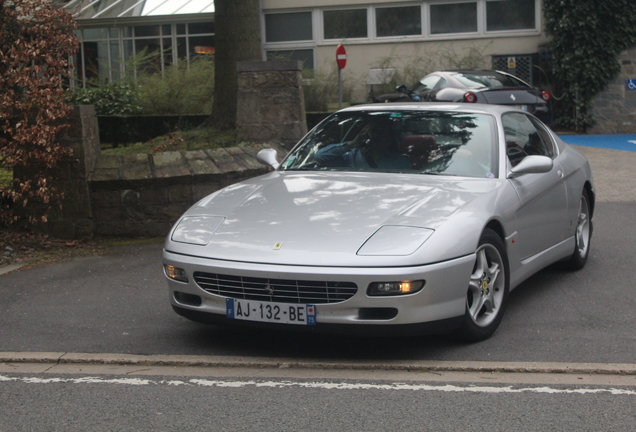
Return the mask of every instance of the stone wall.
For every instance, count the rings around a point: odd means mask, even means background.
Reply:
[[[99,129],[93,105],[89,106],[76,106],[71,117],[64,121],[71,126],[58,137],[59,144],[72,149],[72,155],[63,159],[53,171],[52,174],[55,179],[55,186],[59,191],[64,193],[65,198],[61,203],[61,207],[53,206],[48,216],[48,222],[41,228],[49,234],[58,238],[81,238],[93,236],[94,228],[93,216],[90,202],[89,179],[100,153]]]
[[[636,46],[623,52],[619,55],[618,60],[621,65],[621,72],[608,84],[607,88],[593,99],[593,105],[591,112],[595,120],[595,125],[586,131],[591,134],[636,133],[636,90],[631,90],[627,88],[627,79],[636,79]]]
[[[272,62],[241,62],[237,64],[238,76],[237,142],[280,142],[290,147],[306,134],[307,128],[304,99],[302,87],[302,61],[276,61]]]
[[[276,149],[281,159],[287,151],[275,144],[258,144],[249,146],[182,152],[170,152],[116,156],[100,156],[90,182],[90,195],[96,235],[111,236],[165,236],[182,213],[198,200],[215,191],[236,182],[266,173],[269,169],[254,159],[259,150],[267,147]]]
[[[228,148],[183,152],[167,152],[152,154],[100,155],[99,129],[93,106],[78,106],[71,121],[71,128],[60,139],[61,143],[73,149],[73,157],[64,161],[54,184],[65,193],[63,207],[52,212],[46,225],[46,232],[58,238],[84,238],[96,235],[111,236],[165,236],[181,214],[201,198],[225,186],[267,172],[269,168],[256,161],[256,152],[265,147],[276,149],[280,159],[307,131],[302,89],[301,63],[297,61],[278,62],[247,62],[238,64],[239,78],[237,141],[256,144]]]

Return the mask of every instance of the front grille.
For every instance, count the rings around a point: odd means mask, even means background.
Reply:
[[[287,303],[314,304],[335,303],[344,301],[352,297],[357,291],[357,284],[348,282],[331,282],[288,280],[246,277],[195,272],[194,277],[195,282],[206,292],[232,298]]]

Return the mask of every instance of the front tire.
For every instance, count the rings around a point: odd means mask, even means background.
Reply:
[[[496,232],[488,228],[482,233],[476,253],[476,259],[469,283],[466,298],[466,309],[464,319],[455,334],[457,338],[467,342],[476,342],[484,340],[492,336],[502,320],[507,301],[509,289],[509,269],[507,256],[503,241]]]

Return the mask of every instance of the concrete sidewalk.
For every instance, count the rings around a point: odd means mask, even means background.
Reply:
[[[594,185],[596,190],[597,202],[636,202],[636,151],[624,151],[602,148],[583,146],[573,146],[588,158],[591,164],[594,181]]]

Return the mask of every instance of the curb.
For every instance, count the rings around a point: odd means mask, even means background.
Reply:
[[[397,371],[475,372],[496,373],[538,373],[561,374],[622,375],[636,375],[636,364],[602,363],[529,362],[491,362],[469,361],[430,361],[424,360],[400,361],[339,361],[335,362],[311,360],[288,359],[282,358],[276,359],[257,357],[209,356],[150,355],[47,352],[0,352],[0,363],[35,363],[125,365],[232,368],[245,368],[276,369],[283,368],[337,370],[372,370],[377,369]]]
[[[28,262],[23,262],[23,263],[7,265],[7,266],[0,267],[0,276],[14,271],[17,270],[26,265],[30,263]]]

